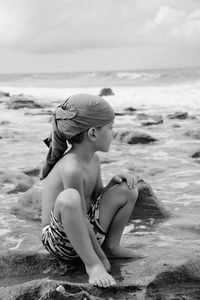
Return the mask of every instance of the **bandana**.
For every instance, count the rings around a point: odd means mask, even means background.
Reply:
[[[66,142],[78,134],[79,134],[88,130],[92,127],[99,127],[104,126],[108,124],[114,120],[114,112],[111,106],[102,98],[98,96],[87,94],[77,94],[68,98],[62,105],[58,106],[53,114],[53,129],[51,134],[48,138],[44,140],[45,143],[49,148],[48,154],[41,171],[40,180],[44,179],[48,174],[59,159],[61,158],[68,147]]]

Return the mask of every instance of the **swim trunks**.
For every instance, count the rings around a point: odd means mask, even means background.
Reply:
[[[42,238],[42,242],[45,247],[52,255],[61,260],[68,261],[72,261],[76,260],[80,258],[71,244],[65,232],[62,224],[56,219],[52,209],[50,220],[50,224],[43,228]],[[100,245],[102,244],[105,238],[105,232],[101,227],[99,221],[99,203],[101,196],[100,196],[95,203],[91,203],[91,208],[87,215],[88,219],[92,226],[97,239]]]

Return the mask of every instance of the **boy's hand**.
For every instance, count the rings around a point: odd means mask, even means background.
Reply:
[[[128,173],[120,173],[116,175],[111,179],[116,183],[120,183],[119,184],[123,182],[124,181],[126,181],[128,186],[130,189],[134,189],[136,187],[137,181],[136,179],[132,174]]]

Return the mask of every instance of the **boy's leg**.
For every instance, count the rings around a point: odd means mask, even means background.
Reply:
[[[135,257],[136,253],[132,249],[126,248],[120,246],[120,241],[124,228],[127,224],[137,199],[138,195],[138,188],[130,189],[128,188],[127,184],[124,182],[115,185],[107,191],[103,195],[100,201],[99,210],[99,218],[100,224],[103,230],[107,232],[105,240],[102,247],[107,255],[113,257],[121,257],[126,258]]]
[[[68,189],[59,194],[56,200],[54,207],[54,212],[55,218],[61,222],[63,226],[65,232],[72,245],[84,263],[89,277],[89,281],[91,284],[105,287],[110,286],[116,283],[112,276],[108,274],[100,260],[93,249],[87,226],[83,215],[80,195],[77,190],[72,189]]]

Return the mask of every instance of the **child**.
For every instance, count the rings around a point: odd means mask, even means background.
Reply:
[[[117,283],[109,273],[111,265],[106,257],[125,258],[134,257],[134,251],[120,246],[120,240],[123,230],[126,225],[138,196],[138,192],[132,176],[121,174],[113,177],[107,186],[103,187],[100,168],[100,161],[96,151],[107,152],[113,139],[113,132],[114,112],[110,105],[101,97],[85,94],[77,94],[67,99],[64,104],[58,107],[53,116],[53,133],[46,141],[50,148],[42,172],[41,179],[45,178],[42,205],[42,220],[43,230],[42,241],[47,250],[59,259],[67,261],[74,261],[81,258],[85,266],[91,284],[101,287],[108,287]]]

